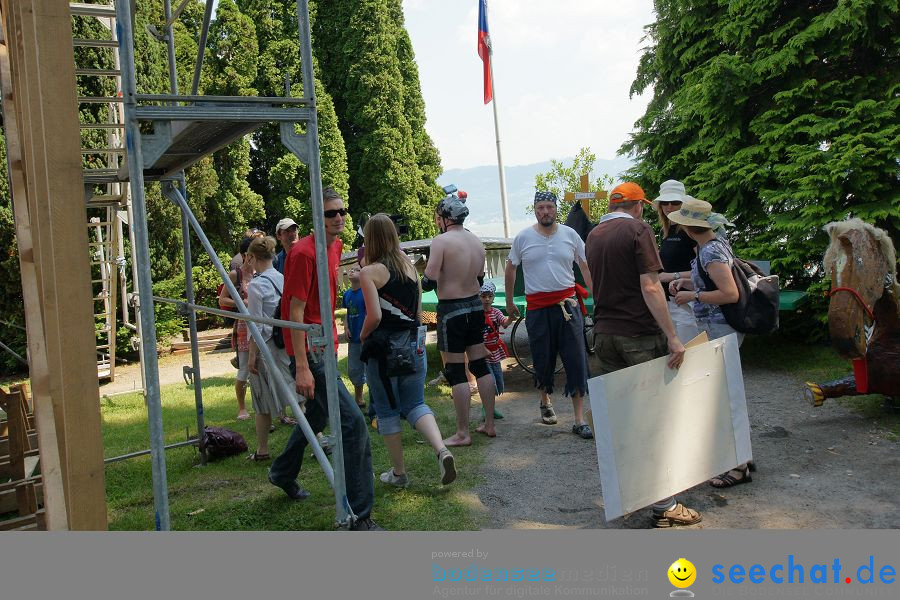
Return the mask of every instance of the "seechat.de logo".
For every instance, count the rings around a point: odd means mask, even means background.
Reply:
[[[685,558],[680,558],[669,566],[667,573],[670,583],[675,587],[680,589],[671,592],[669,597],[694,597],[694,593],[687,589],[693,584],[697,576],[697,571],[694,565]]]

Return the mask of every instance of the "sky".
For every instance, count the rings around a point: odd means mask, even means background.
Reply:
[[[652,0],[488,0],[488,24],[493,46],[494,81],[504,165],[521,165],[574,156],[581,147],[590,147],[599,159],[612,159],[646,108],[650,92],[629,99],[629,91],[645,41],[644,26],[654,21]],[[406,25],[414,47],[427,117],[426,128],[440,151],[444,170],[498,164],[492,107],[483,103],[482,64],[477,52],[478,0],[403,0]]]

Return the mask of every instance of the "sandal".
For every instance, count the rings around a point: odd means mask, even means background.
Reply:
[[[679,502],[675,507],[660,514],[653,513],[653,526],[659,528],[667,528],[677,526],[689,526],[700,522],[702,518],[698,512],[685,506]]]
[[[286,416],[282,415],[279,419],[280,423],[284,424],[285,425],[293,426],[297,424],[297,420],[291,417]]]
[[[258,462],[269,460],[271,458],[269,453],[262,454],[258,452],[254,452],[247,456],[247,460]]]
[[[740,484],[752,482],[752,478],[750,474],[750,470],[749,466],[746,466],[742,469],[733,469],[708,481],[710,486],[720,489],[732,487]],[[732,473],[738,473],[740,477],[733,476]]]

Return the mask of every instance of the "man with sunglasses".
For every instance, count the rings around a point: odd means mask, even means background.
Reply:
[[[337,379],[347,499],[357,519],[350,530],[376,530],[381,529],[370,517],[374,499],[374,483],[370,443],[366,422],[342,380]],[[311,324],[321,324],[321,312],[330,308],[320,306],[314,237],[310,235],[300,239],[291,248],[285,261],[281,319]],[[308,351],[306,331],[291,329],[289,335],[284,336],[285,348],[291,360],[297,391],[306,398],[305,416],[314,433],[319,434],[329,422],[324,364]],[[283,452],[273,463],[269,471],[269,482],[282,489],[292,500],[303,500],[310,494],[296,482],[308,443],[299,425],[294,428]],[[332,302],[331,312],[336,308],[337,274],[342,248],[339,236],[343,232],[347,212],[342,197],[330,187],[323,190],[326,244]],[[338,346],[337,330],[333,325],[334,346]]]

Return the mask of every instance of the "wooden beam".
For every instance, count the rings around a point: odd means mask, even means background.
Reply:
[[[25,301],[30,356],[33,344],[43,347],[37,360],[46,362],[38,365],[32,355],[30,364],[40,448],[49,451],[43,434],[55,431],[68,528],[82,530],[107,529],[98,385],[94,352],[95,340],[88,243],[83,200],[83,185],[70,12],[67,0],[0,0],[5,40],[9,49],[11,103],[18,119],[19,147],[24,189],[14,190],[17,236],[21,245],[19,216],[23,215],[32,247],[20,252],[20,261],[31,267],[29,275],[23,267],[23,288],[36,295],[37,304]],[[57,491],[53,485],[42,456],[48,528],[62,528],[50,503]],[[47,412],[50,405],[56,427],[48,427]],[[30,236],[35,227],[53,235]],[[34,280],[25,281],[33,272]]]

